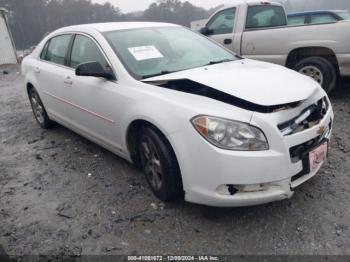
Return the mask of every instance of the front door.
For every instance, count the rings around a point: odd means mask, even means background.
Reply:
[[[206,27],[208,28],[209,32],[209,37],[222,45],[227,48],[231,50],[233,50],[233,30],[235,22],[236,13],[236,9],[234,8],[230,8],[219,12],[212,18],[210,20],[207,24]]]
[[[104,68],[111,67],[102,51],[94,40],[87,36],[83,35],[76,35],[72,47],[71,54],[69,58],[69,66],[73,69],[69,74],[65,75],[65,81],[68,92],[67,100],[70,102],[68,106],[72,119],[72,124],[86,136],[95,140],[110,148],[119,150],[120,146],[120,128],[118,128],[118,122],[121,110],[119,108],[124,104],[120,95],[119,96],[120,87],[116,82],[97,77],[77,76],[75,70],[79,64],[90,62],[99,62]]]

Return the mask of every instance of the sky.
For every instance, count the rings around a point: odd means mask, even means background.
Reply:
[[[126,13],[128,12],[139,11],[147,9],[150,4],[156,1],[157,0],[92,0],[92,2],[99,3],[104,4],[102,3],[109,2],[118,7],[122,10],[122,12]],[[241,1],[245,1],[243,0],[186,0],[188,1],[194,5],[203,7],[209,9],[207,8],[215,7],[221,4],[230,4],[235,3]]]

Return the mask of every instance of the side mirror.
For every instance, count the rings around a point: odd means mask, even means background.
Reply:
[[[76,68],[75,72],[77,76],[82,76],[101,77],[110,80],[116,80],[116,78],[112,71],[113,70],[104,69],[102,65],[100,63],[96,62],[89,62],[81,64]]]
[[[200,29],[200,33],[206,36],[210,35],[212,32],[213,31],[206,27],[204,27]]]

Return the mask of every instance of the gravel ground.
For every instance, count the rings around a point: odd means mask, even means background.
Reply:
[[[23,80],[16,72],[18,68],[7,68],[11,74],[3,75],[0,69],[0,245],[10,256],[48,254],[59,258],[65,256],[124,254],[217,254],[267,254],[350,255],[350,160],[349,156],[350,148],[350,81],[342,81],[339,88],[331,97],[336,115],[334,134],[330,147],[330,159],[317,176],[300,187],[292,199],[257,207],[224,209],[206,207],[183,202],[168,204],[161,203],[152,195],[141,172],[127,162],[61,126],[48,131],[40,129],[33,117],[23,86]]]

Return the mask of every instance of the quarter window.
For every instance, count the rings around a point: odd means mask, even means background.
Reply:
[[[41,53],[40,58],[45,60],[45,57],[47,53],[48,48],[50,41],[46,42],[46,43]]]
[[[64,65],[65,65],[65,59],[67,50],[71,39],[71,35],[61,35],[51,39],[45,46],[41,57],[44,60],[52,62],[57,64]]]
[[[211,33],[211,35],[226,34],[232,33],[233,31],[234,24],[235,18],[235,8],[229,8],[231,9],[227,9],[220,12],[214,17],[212,19],[207,25],[207,27]]]
[[[246,25],[246,29],[257,28],[273,27],[282,26],[286,26],[287,24],[287,19],[283,7],[279,6],[264,5],[262,6],[250,6],[248,10]]]
[[[70,65],[72,68],[76,68],[79,64],[90,62],[98,62],[104,67],[108,66],[108,64],[105,58],[98,47],[97,46],[94,41],[93,41],[88,37],[80,35],[76,35],[73,46],[71,56],[71,60]]]

